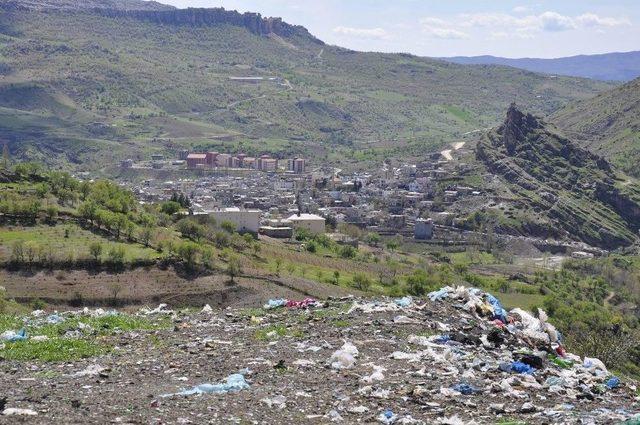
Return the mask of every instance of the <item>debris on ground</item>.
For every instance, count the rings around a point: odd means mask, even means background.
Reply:
[[[165,305],[141,310],[131,318],[164,321],[168,325],[107,333],[69,318],[94,318],[118,314],[123,320],[127,313],[95,309],[57,313],[62,339],[108,345],[110,349],[88,358],[48,362],[5,359],[0,363],[0,390],[4,403],[0,423],[11,423],[8,415],[30,415],[29,423],[182,423],[381,423],[385,424],[554,423],[640,423],[636,384],[625,377],[614,376],[598,358],[572,355],[563,344],[561,336],[542,311],[506,310],[498,298],[474,288],[445,287],[423,298],[347,298],[322,301],[265,300],[264,309],[178,310]],[[38,336],[38,326],[48,326],[46,313],[31,314],[23,319],[30,333]],[[34,336],[15,343],[6,342],[0,352],[35,343]],[[11,335],[19,335],[14,322]]]

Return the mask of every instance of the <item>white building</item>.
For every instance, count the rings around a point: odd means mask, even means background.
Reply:
[[[301,214],[299,215],[295,214],[290,216],[287,220],[291,222],[293,227],[297,229],[304,229],[309,231],[312,233],[324,233],[325,229],[325,218],[314,214]]]
[[[244,210],[235,207],[231,208],[226,208],[218,210],[208,211],[207,214],[215,219],[218,224],[227,221],[235,224],[237,231],[246,232],[258,233],[260,227],[261,211],[259,210]]]

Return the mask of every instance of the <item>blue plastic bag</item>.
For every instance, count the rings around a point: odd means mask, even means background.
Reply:
[[[236,392],[244,389],[248,389],[249,385],[246,381],[243,374],[238,373],[229,375],[223,383],[213,384],[201,384],[190,389],[186,389],[181,392],[161,395],[161,397],[168,397],[177,395],[186,396],[197,394],[222,394],[232,392]]]
[[[10,331],[3,334],[2,339],[7,342],[11,342],[24,341],[28,339],[28,336],[26,330],[24,328],[17,332]]]
[[[411,305],[413,301],[412,297],[408,296],[404,296],[406,297],[399,298],[394,300],[395,304],[401,307],[407,307]]]
[[[492,307],[494,312],[492,319],[498,319],[505,323],[507,322],[507,313],[498,299],[491,294],[487,293],[486,298],[489,303]]]
[[[522,374],[533,374],[537,370],[536,369],[529,365],[519,361],[516,361],[511,364],[511,371],[516,372]]]
[[[479,390],[475,387],[474,386],[467,383],[458,383],[452,387],[453,390],[461,393],[464,395],[471,395],[477,393]]]
[[[607,380],[606,385],[609,389],[613,389],[619,386],[620,382],[620,379],[617,377],[613,376]]]
[[[285,307],[287,303],[287,299],[270,299],[264,306],[265,309],[272,309],[281,307]]]

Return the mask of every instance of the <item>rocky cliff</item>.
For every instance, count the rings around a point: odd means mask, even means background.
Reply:
[[[68,11],[77,10],[105,9],[120,10],[140,10],[155,11],[170,10],[175,9],[171,6],[165,5],[154,1],[134,0],[0,0],[0,5],[2,8],[44,10],[64,10]]]
[[[173,25],[206,26],[232,25],[242,27],[255,34],[263,36],[274,34],[282,37],[303,36],[319,44],[324,44],[314,37],[302,26],[291,25],[276,17],[263,17],[258,13],[230,11],[223,8],[194,8],[180,9],[152,1],[130,0],[0,0],[0,7],[7,9],[25,9],[45,11],[88,11],[112,18],[131,18],[158,24]]]
[[[578,146],[566,138],[559,135],[546,123],[539,118],[521,111],[512,103],[502,125],[485,135],[477,146],[476,155],[488,170],[501,178],[513,193],[520,197],[520,201],[534,213],[548,221],[549,226],[561,229],[566,236],[576,238],[593,245],[610,249],[631,244],[637,240],[640,226],[640,200],[637,184],[614,171],[606,160]]]
[[[242,27],[257,35],[268,35],[273,34],[285,37],[300,35],[308,37],[321,45],[322,42],[310,35],[304,27],[287,24],[280,18],[266,18],[257,13],[246,12],[242,14],[236,11],[229,11],[222,8],[190,8],[186,9],[179,9],[156,11],[142,10],[98,9],[97,12],[110,17],[127,17],[160,24],[177,25],[205,26],[230,25]]]

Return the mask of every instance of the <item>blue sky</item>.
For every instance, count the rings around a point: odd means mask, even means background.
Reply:
[[[423,56],[479,55],[486,54],[510,57],[554,57],[622,51],[640,50],[640,0],[543,0],[530,2],[505,0],[318,0],[314,1],[276,0],[158,0],[179,7],[223,7],[240,11],[258,12],[266,16],[279,16],[289,23],[303,25],[319,38],[328,43],[364,51],[407,52]]]

